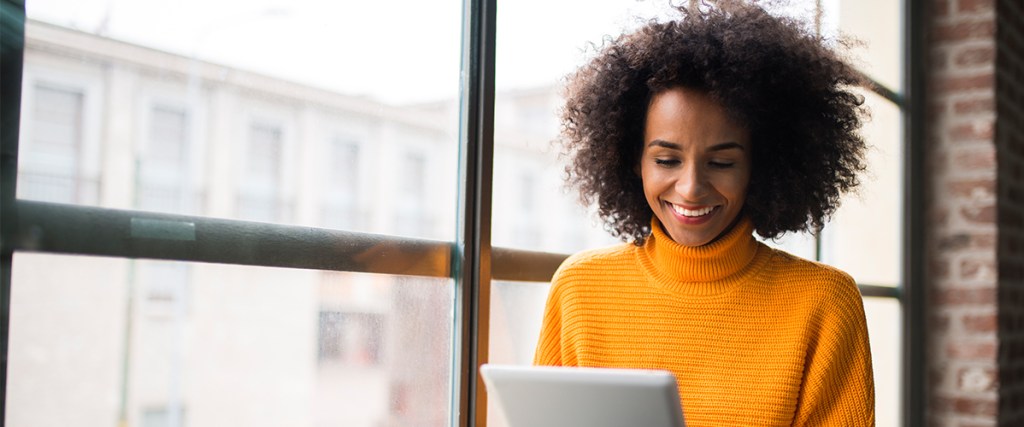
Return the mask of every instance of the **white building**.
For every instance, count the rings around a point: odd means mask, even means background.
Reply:
[[[448,421],[452,281],[378,275],[18,253],[13,270],[7,426],[164,426],[442,425]],[[457,164],[456,100],[402,107],[327,91],[31,20],[27,24],[18,186],[18,198],[54,202],[291,224],[452,241],[455,228]],[[550,89],[499,95],[499,114],[494,196],[494,244],[567,252],[610,239],[593,231],[571,199],[543,187],[559,188],[561,176],[549,144],[555,132],[557,95]]]

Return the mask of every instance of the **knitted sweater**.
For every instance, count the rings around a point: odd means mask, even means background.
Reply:
[[[718,241],[696,248],[681,246],[672,241],[655,221],[652,234],[642,247],[628,244],[580,253],[567,259],[554,275],[534,364],[597,367],[664,369],[676,375],[687,426],[874,426],[874,388],[867,330],[861,297],[853,279],[841,271],[767,247],[753,238],[751,221],[745,219]]]

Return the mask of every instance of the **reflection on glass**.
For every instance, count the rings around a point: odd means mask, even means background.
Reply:
[[[846,196],[841,207],[824,230],[822,240],[823,261],[839,268],[852,275],[859,283],[886,286],[898,286],[901,278],[902,198],[902,152],[900,111],[895,105],[870,92],[863,91],[872,116],[865,123],[862,134],[868,145],[866,156],[868,169],[861,177],[861,185],[855,193]]]
[[[451,368],[452,281],[448,279],[415,279],[407,277],[155,261],[31,254],[17,254],[14,261],[6,422],[11,425],[292,426],[440,426],[448,424]]]
[[[874,374],[876,407],[875,405],[876,425],[880,427],[892,427],[901,426],[902,408],[901,404],[902,370],[901,348],[902,344],[902,310],[898,300],[891,298],[866,297],[864,302],[871,348]]]
[[[195,1],[136,0],[131,2],[40,0],[28,2],[18,198],[301,225],[450,240],[455,228],[461,1],[333,2],[301,0],[271,5],[231,0]],[[410,156],[416,156],[418,178],[399,175]],[[409,198],[411,179],[418,179],[416,198]]]

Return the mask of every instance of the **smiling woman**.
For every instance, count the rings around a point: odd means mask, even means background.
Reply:
[[[840,195],[857,185],[865,143],[858,133],[861,99],[847,87],[860,81],[857,74],[818,36],[806,33],[799,22],[773,16],[756,6],[724,1],[713,7],[680,8],[681,18],[652,24],[609,42],[594,59],[570,77],[563,117],[563,139],[569,159],[568,178],[586,202],[595,202],[608,230],[630,243],[577,253],[564,262],[553,278],[534,362],[546,365],[670,370],[676,376],[687,426],[738,425],[874,425],[874,383],[863,301],[853,278],[842,271],[776,250],[754,239],[753,232],[767,238],[819,228],[838,207]]]
[[[685,88],[673,88],[654,95],[649,107],[644,135],[644,146],[640,166],[645,196],[653,212],[673,240],[687,246],[699,246],[712,242],[735,223],[743,206],[750,177],[749,132],[729,119],[723,109],[703,93]]]

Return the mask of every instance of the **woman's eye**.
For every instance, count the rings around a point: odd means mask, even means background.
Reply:
[[[671,159],[657,159],[656,157],[655,162],[656,164],[662,166],[674,166],[679,164],[680,162],[679,160]]]
[[[709,162],[710,167],[722,169],[733,167],[735,163],[733,162],[728,162],[713,161]]]

